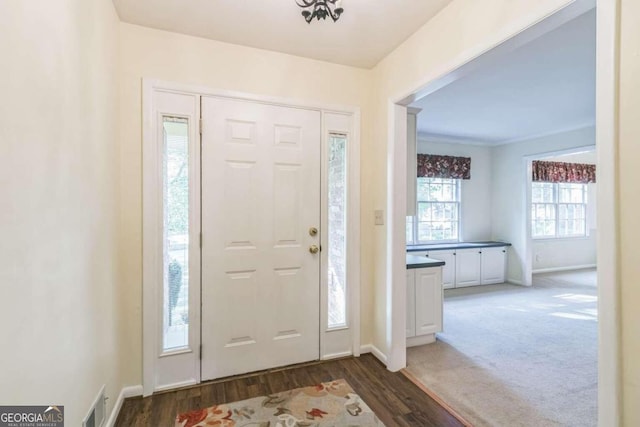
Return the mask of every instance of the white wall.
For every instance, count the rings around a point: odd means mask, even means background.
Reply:
[[[545,272],[554,270],[587,267],[594,267],[597,261],[596,254],[596,240],[595,229],[588,234],[588,236],[583,238],[561,239],[551,239],[533,240],[533,273]]]
[[[491,164],[491,146],[445,143],[418,139],[418,153],[471,157],[471,180],[462,180],[461,195],[461,240],[468,241],[489,240],[491,236],[491,216],[492,212],[491,203],[491,177],[492,173]]]
[[[533,271],[568,268],[579,266],[593,266],[597,263],[596,250],[597,245],[596,224],[597,183],[589,183],[588,188],[587,223],[587,236],[583,238],[555,239],[533,239]],[[596,151],[591,151],[583,153],[541,158],[540,160],[576,163],[596,164]]]
[[[142,222],[141,189],[142,78],[151,78],[218,89],[336,104],[360,106],[362,115],[361,143],[362,151],[362,241],[361,245],[362,319],[362,344],[370,344],[372,335],[371,309],[372,301],[372,245],[370,229],[373,223],[372,190],[366,177],[377,173],[369,157],[371,133],[370,128],[370,115],[371,71],[297,57],[279,53],[240,46],[122,23],[120,27],[120,79],[120,162],[120,186],[122,208],[121,227],[124,238],[120,253],[123,267],[123,291],[126,296],[121,314],[126,324],[127,349],[131,362],[124,366],[126,377],[142,383],[142,260],[141,256]]]
[[[493,204],[492,227],[493,239],[504,240],[513,243],[509,253],[507,279],[515,283],[521,283],[526,253],[526,208],[527,210],[525,189],[526,167],[525,156],[547,153],[578,147],[591,146],[595,145],[595,130],[592,126],[585,128],[515,143],[494,147],[492,159],[493,179],[492,200]],[[566,262],[578,262],[568,258]],[[588,257],[590,253],[583,254]]]
[[[0,69],[0,160],[0,197],[2,201],[0,212],[0,337],[0,404],[40,405],[59,404],[65,406],[66,425],[78,426],[102,385],[107,384],[108,408],[112,407],[124,382],[122,364],[138,363],[123,356],[118,324],[123,320],[118,304],[119,298],[117,259],[118,176],[117,155],[117,71],[118,21],[111,0],[70,0],[48,1],[22,0],[0,2],[0,56],[3,60]]]

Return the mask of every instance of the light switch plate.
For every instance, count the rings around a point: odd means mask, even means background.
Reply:
[[[375,219],[375,225],[384,225],[384,211],[382,210],[376,210],[374,211]]]

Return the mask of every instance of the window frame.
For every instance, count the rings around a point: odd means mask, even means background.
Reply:
[[[417,245],[447,243],[456,243],[461,241],[462,229],[462,208],[462,179],[452,178],[440,178],[418,177],[416,179],[416,215],[406,217],[411,223],[412,233],[412,240],[407,244]],[[425,240],[419,240],[419,223],[424,221],[418,221],[420,209],[420,204],[456,204],[456,209],[457,237],[453,239]],[[455,184],[455,201],[421,201],[418,196],[419,180],[421,179],[432,180],[448,180]]]
[[[588,194],[588,184],[578,183],[546,182],[532,181],[531,186],[531,195],[530,206],[531,220],[529,225],[531,232],[531,238],[538,241],[543,240],[582,239],[589,237],[588,222],[588,205],[589,201]],[[561,206],[581,206],[584,214],[582,219],[583,225],[583,232],[580,234],[560,234],[560,222],[570,220],[560,220],[560,214]],[[536,206],[554,206],[554,218],[545,220],[554,222],[554,235],[536,235],[534,231],[536,222],[543,221],[536,218],[534,211]],[[569,185],[581,185],[583,203],[567,202],[560,202],[560,188],[562,184]],[[551,185],[553,190],[553,202],[535,202],[533,197],[534,187],[539,184],[544,184]]]

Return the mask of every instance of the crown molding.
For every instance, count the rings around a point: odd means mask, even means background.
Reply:
[[[418,131],[418,142],[425,142],[449,144],[471,145],[482,146],[491,146],[498,145],[501,141],[484,140],[477,138],[463,136],[428,133]]]
[[[595,128],[595,121],[589,121],[581,124],[553,130],[532,135],[524,137],[515,138],[502,141],[494,145],[504,145],[522,142],[547,137],[554,135],[591,128]]]
[[[527,136],[503,140],[490,140],[479,138],[475,138],[467,136],[440,134],[425,132],[418,132],[418,142],[424,142],[450,144],[473,145],[478,146],[493,147],[517,143],[551,136],[559,134],[591,128],[595,128],[595,124],[592,120],[581,124],[539,133]]]

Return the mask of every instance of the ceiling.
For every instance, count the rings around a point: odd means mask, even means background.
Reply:
[[[306,23],[295,0],[113,0],[120,19],[124,22],[236,44],[276,51],[331,62],[365,68],[371,68],[447,5],[452,0],[343,0],[344,13],[335,24],[331,19]]]
[[[478,69],[411,105],[423,109],[418,115],[418,130],[423,139],[445,142],[478,143],[497,145],[594,125],[595,118],[596,14],[594,9],[483,67]]]

